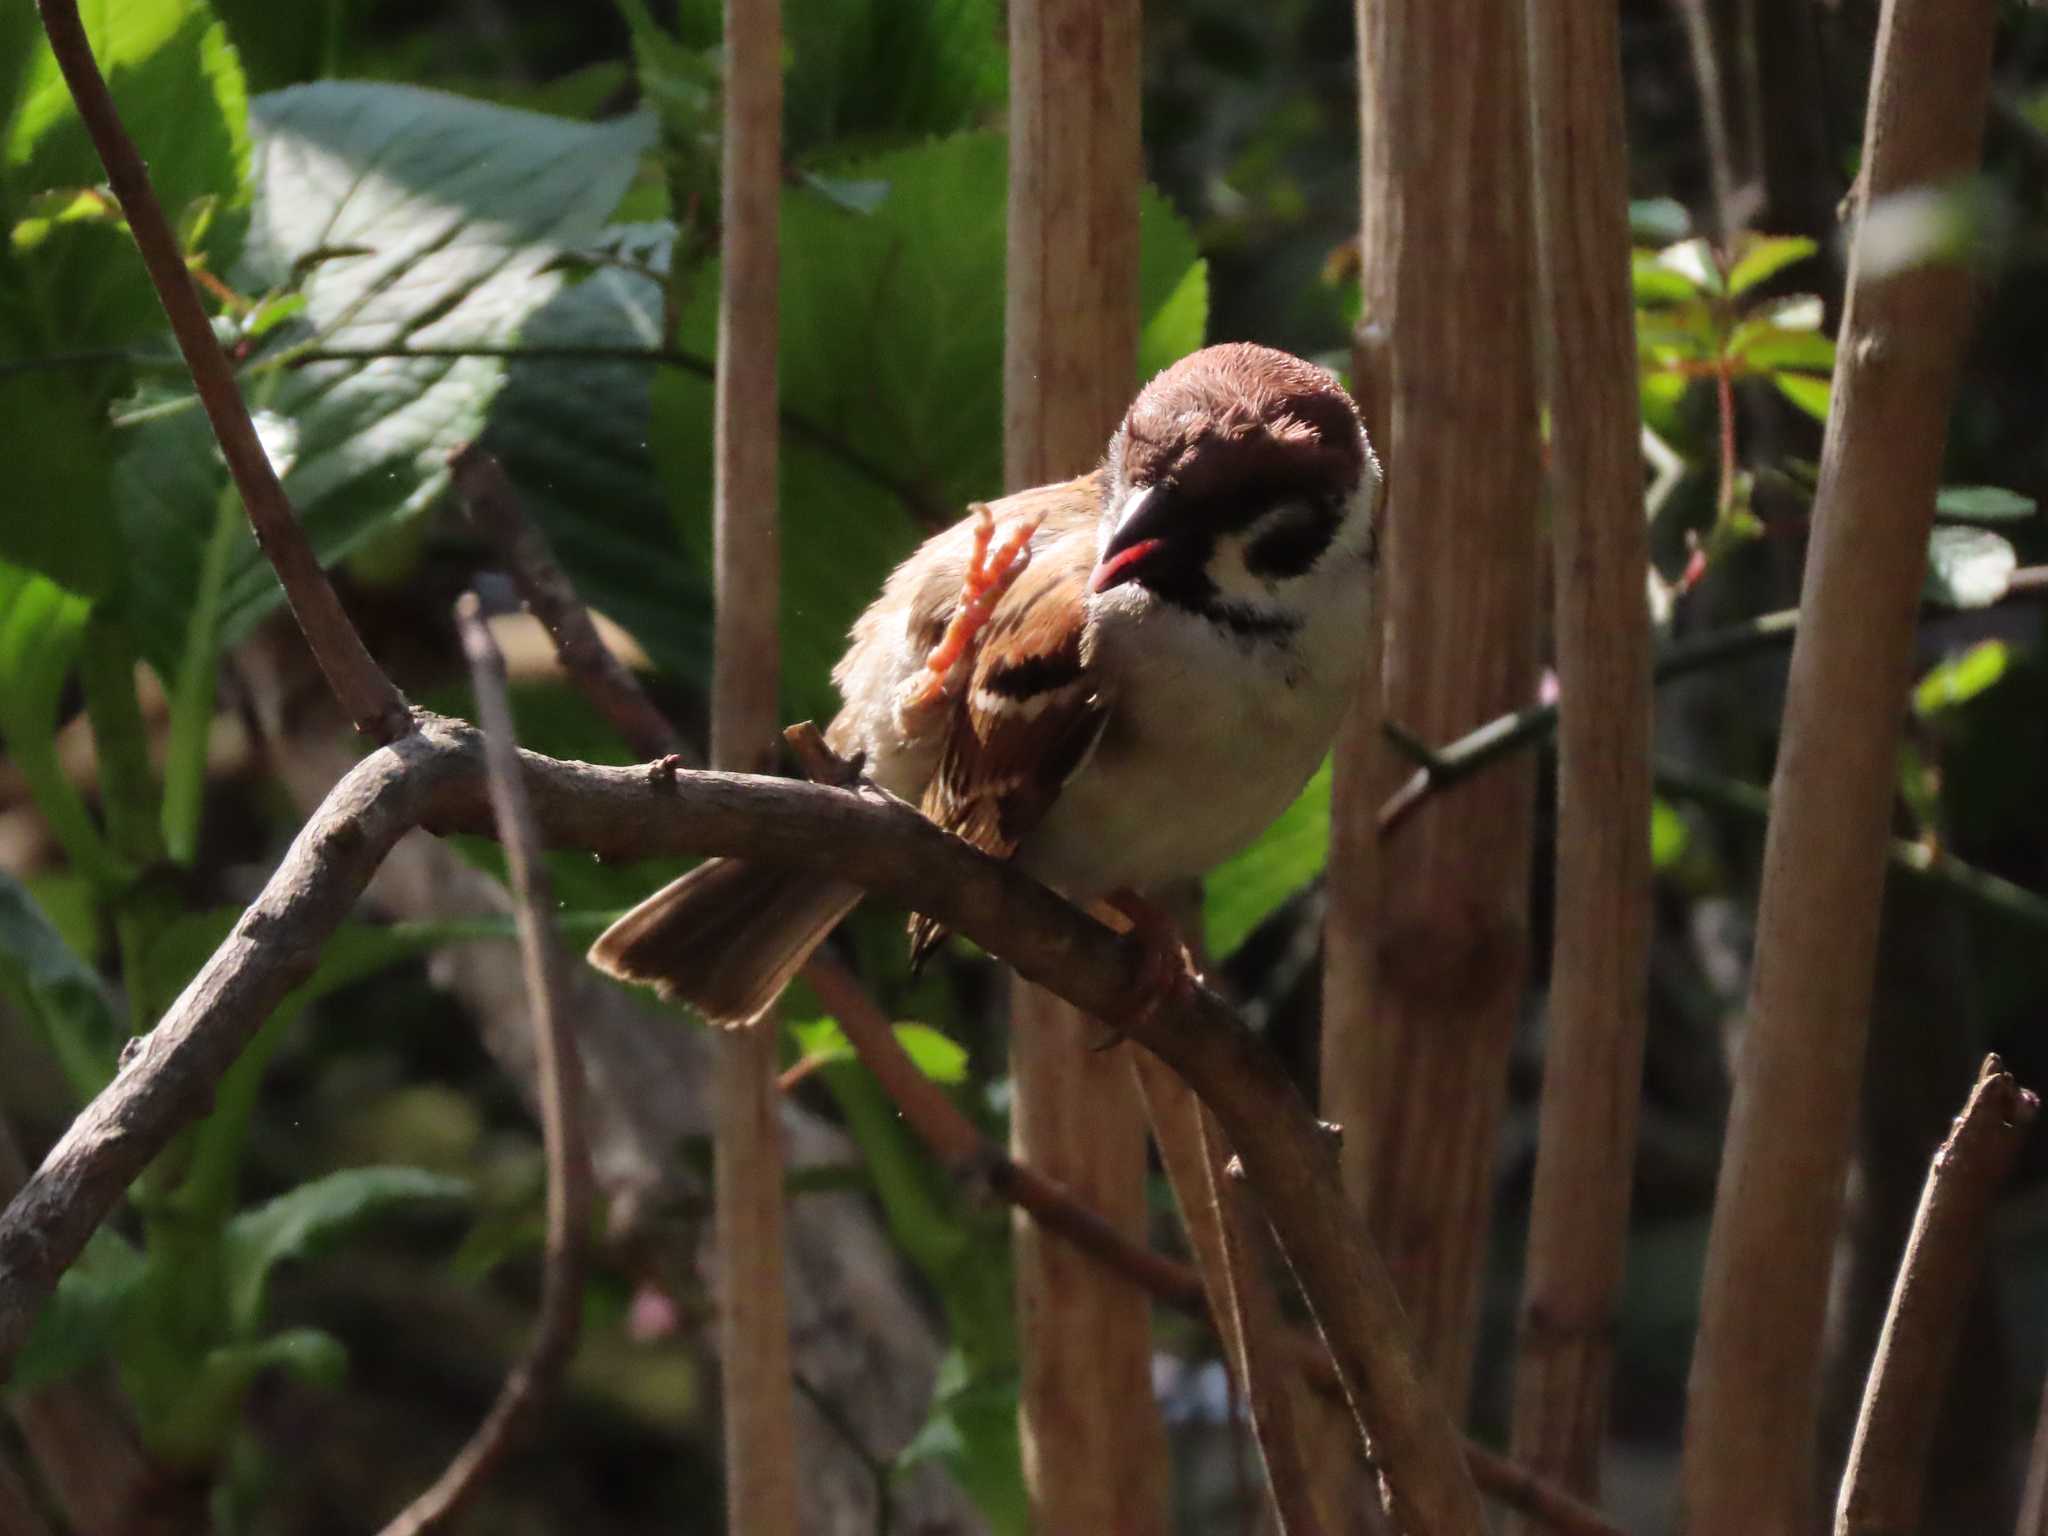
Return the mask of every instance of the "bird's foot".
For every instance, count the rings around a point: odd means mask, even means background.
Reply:
[[[1204,979],[1176,921],[1162,908],[1131,889],[1112,892],[1097,907],[1097,914],[1108,919],[1111,925],[1137,939],[1143,948],[1138,1008],[1134,1021],[1142,1025],[1162,1008],[1186,1000]],[[1100,1052],[1121,1043],[1129,1034],[1129,1020],[1122,1027],[1105,1022],[1106,1037],[1089,1048]]]
[[[977,519],[968,566],[957,607],[942,636],[927,657],[923,668],[907,682],[898,712],[910,715],[930,709],[949,697],[963,663],[970,661],[978,638],[998,602],[1031,563],[1029,544],[1042,519],[1035,517],[1022,519],[1002,543],[991,549],[995,531],[995,518],[986,503],[975,503],[973,510]]]

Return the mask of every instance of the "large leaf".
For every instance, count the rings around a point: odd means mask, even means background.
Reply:
[[[369,1223],[405,1206],[466,1200],[470,1189],[465,1182],[412,1167],[365,1167],[343,1170],[301,1186],[236,1216],[226,1230],[226,1250],[230,1324],[238,1338],[252,1338],[261,1322],[268,1281],[278,1265],[289,1260],[309,1258],[330,1251]]]
[[[785,429],[781,465],[784,698],[791,717],[828,715],[836,705],[826,678],[850,625],[893,567],[929,531],[1000,488],[1006,148],[995,135],[966,135],[832,168],[845,180],[885,184],[888,194],[870,214],[806,187],[790,189],[782,205],[782,407],[804,430]],[[655,451],[688,551],[708,567],[712,392],[708,379],[671,369],[655,383]],[[1200,344],[1205,306],[1192,239],[1159,197],[1148,192],[1141,207],[1141,306],[1151,368]],[[718,280],[714,266],[694,277],[677,328],[682,347],[708,358],[716,342]]]
[[[79,9],[95,54],[128,129],[148,164],[152,184],[174,226],[199,222],[197,204],[209,202],[214,210],[198,249],[216,269],[230,262],[239,243],[249,152],[246,93],[240,66],[222,28],[202,0],[86,0]],[[54,317],[52,343],[72,347],[121,345],[161,330],[162,316],[131,240],[115,220],[88,220],[54,226],[31,253],[37,288]],[[14,218],[20,216],[19,198],[29,190],[99,186],[107,178],[47,44],[38,39],[20,108],[7,134],[3,164]]]
[[[80,1101],[95,1095],[111,1078],[125,1032],[98,976],[76,955],[25,887],[12,875],[0,869],[0,991],[36,1021]]]
[[[651,131],[644,116],[591,126],[394,85],[322,84],[285,90],[254,102],[255,198],[239,283],[249,291],[299,284],[306,307],[272,334],[277,346],[245,372],[253,394],[292,445],[284,482],[323,560],[337,560],[441,492],[447,451],[478,434],[506,369],[500,357],[378,357],[400,348],[502,348],[563,283],[549,264],[597,231],[624,189]],[[135,624],[144,650],[167,676],[186,644],[224,469],[195,411],[156,412],[129,433],[116,472],[117,503],[133,564]],[[238,529],[221,596],[218,641],[231,645],[279,598],[276,580],[248,534]],[[355,356],[286,366],[307,345]]]

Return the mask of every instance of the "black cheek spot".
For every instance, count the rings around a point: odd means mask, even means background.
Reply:
[[[1291,507],[1270,521],[1248,544],[1243,555],[1247,572],[1263,580],[1282,580],[1300,576],[1311,570],[1330,545],[1342,516],[1342,507],[1332,499]]]

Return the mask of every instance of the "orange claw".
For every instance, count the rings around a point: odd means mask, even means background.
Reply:
[[[1040,524],[1041,517],[1023,518],[1001,545],[990,551],[996,524],[988,505],[976,502],[973,509],[977,520],[959,604],[938,644],[932,650],[925,661],[926,678],[908,700],[912,710],[930,707],[944,698],[952,671],[970,650],[1002,597],[1030,563],[1029,542]]]

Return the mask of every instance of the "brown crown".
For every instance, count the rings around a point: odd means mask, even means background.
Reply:
[[[1249,343],[1232,343],[1197,351],[1160,373],[1138,394],[1108,451],[1111,480],[1124,484],[1171,486],[1194,500],[1231,499],[1248,484],[1268,493],[1313,494],[1349,491],[1360,479],[1365,451],[1357,408],[1331,372],[1287,353]]]

